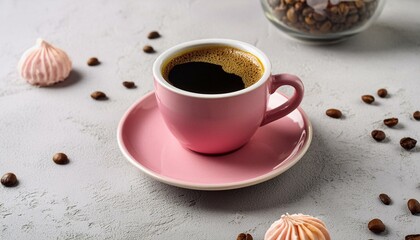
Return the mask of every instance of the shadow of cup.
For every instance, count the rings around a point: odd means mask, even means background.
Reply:
[[[327,143],[322,138],[316,137],[319,133],[315,132],[310,148],[304,157],[294,166],[279,176],[271,180],[252,186],[239,189],[224,191],[200,191],[183,189],[159,183],[162,188],[169,188],[164,191],[175,197],[182,195],[189,199],[194,198],[194,205],[199,204],[200,208],[219,211],[250,211],[260,209],[277,209],[283,205],[292,203],[298,201],[314,190],[321,188],[322,183],[327,181],[332,172],[339,172],[338,165],[333,163],[334,158],[329,155],[331,151]]]

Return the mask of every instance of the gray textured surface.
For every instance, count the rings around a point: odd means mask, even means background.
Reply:
[[[262,239],[266,230],[281,214],[301,212],[319,217],[325,221],[334,239],[402,239],[406,234],[420,233],[420,217],[410,215],[405,202],[410,198],[420,199],[420,147],[408,153],[399,146],[399,139],[407,135],[420,140],[420,123],[412,119],[411,113],[420,109],[420,16],[418,12],[420,4],[417,0],[389,1],[377,23],[367,31],[341,44],[330,46],[309,46],[287,39],[264,18],[258,1],[180,1],[68,1],[45,1],[1,0],[0,6],[0,174],[11,171],[18,176],[20,183],[16,188],[0,188],[0,239],[235,239],[238,233],[248,231],[257,239]],[[165,185],[146,177],[124,159],[117,146],[116,127],[123,113],[137,99],[152,89],[151,65],[156,56],[142,53],[143,45],[151,43],[159,53],[176,44],[189,40],[209,37],[232,38],[255,44],[271,58],[274,72],[289,72],[301,76],[306,86],[306,94],[302,106],[312,121],[315,131],[312,145],[303,159],[289,171],[270,181],[249,188],[220,192],[205,192],[186,190]],[[18,78],[16,66],[22,52],[34,44],[39,36],[67,51],[73,61],[74,71],[66,82],[50,88],[34,88]],[[373,94],[382,86],[389,90],[390,98],[377,100],[377,105],[367,106],[359,99],[362,94]],[[367,222],[374,217],[380,217],[389,228],[385,236],[375,236],[367,230]],[[65,166],[55,165],[50,158],[58,150],[67,153],[72,162]],[[389,137],[386,143],[376,143],[369,135],[374,128],[384,129]],[[341,120],[327,118],[323,113],[330,107],[342,108],[345,118]],[[388,129],[380,123],[385,117],[399,116],[401,124],[395,129]],[[102,90],[109,95],[109,101],[97,102],[92,100],[89,95],[93,90]],[[388,193],[394,201],[391,206],[382,206],[377,197],[380,192]],[[84,64],[90,56],[96,56],[104,63],[91,69]],[[147,40],[146,33],[157,28],[164,36],[156,40]],[[139,88],[132,90],[122,88],[121,81],[134,80]]]

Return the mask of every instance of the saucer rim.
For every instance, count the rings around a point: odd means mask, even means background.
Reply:
[[[276,177],[288,170],[293,166],[305,155],[311,144],[313,136],[313,127],[306,113],[299,106],[297,109],[301,115],[306,126],[308,132],[305,143],[291,161],[286,164],[279,167],[273,168],[273,170],[259,176],[241,181],[215,184],[206,184],[192,183],[192,182],[175,179],[162,175],[153,171],[139,163],[128,151],[123,142],[122,131],[125,123],[128,117],[139,104],[148,98],[154,96],[156,91],[151,91],[143,96],[132,104],[125,112],[119,122],[117,129],[117,139],[118,145],[125,158],[133,165],[150,177],[156,180],[166,184],[182,188],[194,190],[216,191],[237,189],[255,185],[267,181]],[[274,94],[279,94],[286,98],[289,98],[282,93],[276,92]]]

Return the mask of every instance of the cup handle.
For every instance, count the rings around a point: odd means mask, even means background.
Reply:
[[[264,117],[260,126],[263,126],[271,122],[281,118],[285,116],[297,108],[301,102],[303,97],[304,91],[304,87],[302,82],[297,76],[289,74],[278,74],[271,76],[271,82],[269,88],[269,93],[272,94],[280,87],[284,85],[288,85],[294,87],[295,91],[292,97],[287,101],[278,107],[271,110],[266,111]]]

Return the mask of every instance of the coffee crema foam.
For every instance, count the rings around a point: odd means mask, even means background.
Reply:
[[[263,66],[257,57],[252,54],[232,47],[220,46],[210,46],[191,50],[174,57],[168,61],[166,65],[164,65],[162,72],[164,79],[170,82],[168,78],[169,73],[174,66],[190,62],[205,62],[215,64],[222,66],[223,70],[228,73],[232,73],[241,77],[246,89],[247,88],[257,82],[262,76],[264,72]]]

